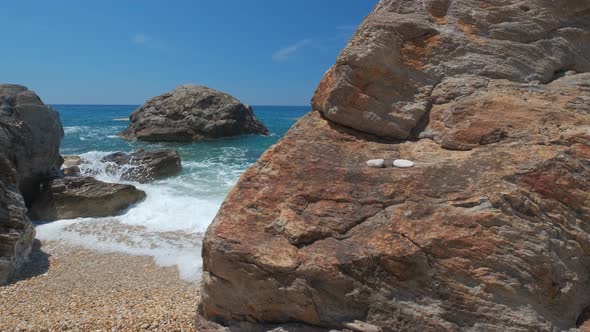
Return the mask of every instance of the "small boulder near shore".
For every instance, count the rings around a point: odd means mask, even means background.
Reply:
[[[33,203],[29,211],[31,219],[42,221],[53,221],[63,219],[73,219],[83,217],[104,217],[117,215],[131,205],[145,199],[146,193],[131,185],[101,182],[91,177],[65,177],[52,180],[45,184],[39,196]]]
[[[149,141],[188,142],[250,134],[268,135],[269,131],[254,115],[251,107],[244,104],[232,96],[204,86],[194,85],[183,85],[170,92],[150,99],[142,106],[131,114],[129,127],[119,134],[122,138]]]
[[[115,173],[121,172],[121,178],[130,181],[136,181],[144,183],[176,175],[181,172],[182,169],[180,156],[176,150],[170,149],[163,149],[148,151],[142,149],[130,154],[119,152],[108,155],[102,158],[102,162],[110,163],[107,171]]]

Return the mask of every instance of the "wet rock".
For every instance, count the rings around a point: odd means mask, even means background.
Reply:
[[[133,204],[143,200],[147,194],[131,185],[101,182],[91,177],[65,177],[52,180],[45,185],[38,199],[35,200],[29,212],[32,219],[38,221],[53,221],[63,219],[73,219],[83,217],[104,217],[117,215]]]
[[[125,138],[147,141],[198,141],[215,138],[252,134],[266,135],[270,133],[260,121],[256,119],[251,107],[243,104],[230,95],[203,86],[193,85],[183,85],[170,92],[149,100],[142,106],[131,114],[129,127],[119,135]]]
[[[136,181],[143,183],[176,175],[182,171],[181,160],[180,156],[176,150],[170,149],[165,149],[146,151],[142,149],[130,154],[119,152],[105,156],[101,161],[109,164],[107,171],[120,175],[122,179],[130,181]]]
[[[63,134],[63,129],[57,112],[44,104],[35,93],[20,85],[0,84],[0,284],[5,283],[28,258],[34,237],[34,229],[27,215],[27,208],[38,193],[40,182],[57,174],[62,163],[62,159],[59,154],[59,147]]]

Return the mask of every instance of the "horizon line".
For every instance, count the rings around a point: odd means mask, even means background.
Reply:
[[[144,103],[140,104],[114,103],[110,104],[94,103],[46,103],[46,105],[52,106],[56,105],[71,106],[140,106]],[[248,106],[259,107],[311,107],[311,105],[310,104],[304,105],[268,105],[258,104],[260,105],[254,104],[244,104]]]

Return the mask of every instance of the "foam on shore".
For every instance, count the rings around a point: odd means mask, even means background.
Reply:
[[[188,162],[184,165],[185,171],[176,177],[145,184],[120,180],[120,175],[123,171],[113,174],[106,171],[108,165],[100,160],[111,151],[92,151],[79,156],[88,162],[80,166],[83,175],[93,176],[102,181],[116,183],[129,183],[146,192],[147,198],[129,209],[119,216],[106,218],[82,218],[74,220],[63,220],[37,226],[37,237],[42,240],[57,240],[72,245],[79,246],[104,252],[119,252],[134,255],[148,255],[153,257],[159,266],[177,266],[182,278],[193,281],[200,275],[201,265],[201,242],[205,231],[215,216],[226,194],[239,176],[248,167],[246,163],[228,163],[223,160],[207,160]]]

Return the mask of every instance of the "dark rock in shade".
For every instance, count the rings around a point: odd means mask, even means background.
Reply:
[[[131,185],[107,183],[99,181],[91,177],[65,177],[52,180],[45,184],[40,196],[34,201],[29,211],[31,219],[39,221],[51,221],[63,219],[73,219],[83,217],[104,217],[117,215],[131,205],[145,199],[146,193]]]
[[[3,131],[0,141],[0,152],[15,165],[18,176],[18,187],[28,205],[38,191],[39,182],[58,173],[63,160],[59,153],[59,147],[64,134],[58,112],[45,105],[35,93],[22,86],[16,85],[0,85],[0,119]]]
[[[37,95],[22,85],[0,84],[0,284],[6,282],[20,265],[25,262],[31,249],[34,236],[34,229],[27,215],[27,205],[31,203],[38,191],[40,182],[58,173],[62,160],[59,154],[59,147],[63,134],[62,125],[57,112],[49,107],[45,106]]]
[[[168,177],[176,175],[182,171],[181,161],[180,156],[176,150],[170,149],[162,149],[149,151],[139,150],[130,154],[119,152],[105,156],[101,161],[111,163],[106,170],[115,173],[121,172],[121,178],[130,181],[136,181],[143,183]]]
[[[0,157],[0,285],[4,284],[21,265],[27,261],[35,234],[34,228],[27,215],[27,210],[24,200],[19,191],[14,181],[16,177],[16,172],[13,165],[9,164],[7,159]]]
[[[241,178],[224,202],[203,241],[203,276],[200,311],[208,318],[224,324],[257,323],[299,323],[340,329],[363,325],[359,321],[391,331],[564,331],[587,325],[590,302],[590,118],[588,79],[590,68],[590,1],[382,0],[359,28],[350,43],[321,82],[313,101],[315,111],[299,120],[279,143],[269,149]],[[366,167],[367,159],[410,159],[416,165],[407,169]],[[413,140],[393,141],[378,136],[401,139],[413,136]]]
[[[257,134],[266,135],[270,133],[260,121],[256,119],[250,106],[244,105],[235,98],[229,95],[204,86],[192,85],[183,85],[170,92],[149,100],[142,106],[131,114],[129,127],[120,134],[123,138],[147,141],[197,141],[215,138],[228,137],[249,134]]]

